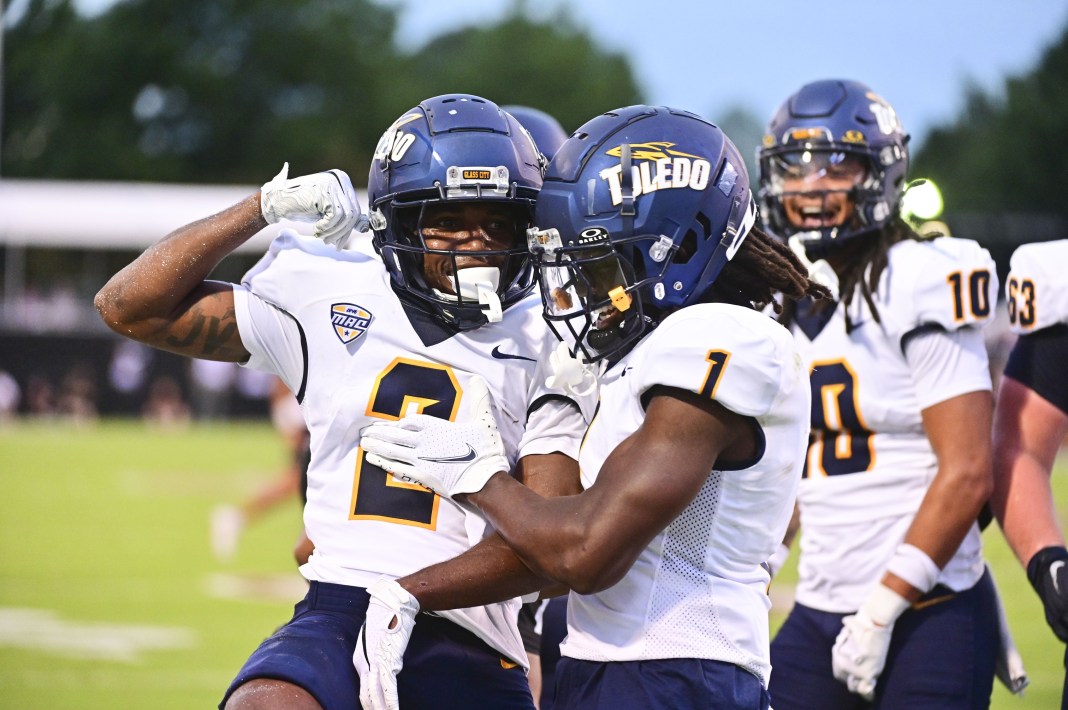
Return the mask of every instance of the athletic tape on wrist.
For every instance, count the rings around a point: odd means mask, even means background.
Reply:
[[[910,544],[902,543],[897,548],[887,567],[887,571],[893,574],[924,594],[933,588],[939,576],[941,571],[935,563],[925,552]]]
[[[884,627],[892,625],[896,620],[911,604],[897,592],[880,583],[871,591],[862,606],[860,611],[878,625]]]

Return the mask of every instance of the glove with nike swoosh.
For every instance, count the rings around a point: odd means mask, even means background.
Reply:
[[[1042,601],[1047,621],[1057,637],[1064,642],[1068,642],[1068,550],[1062,546],[1050,546],[1042,549],[1032,557],[1027,566],[1027,574],[1029,579]]]
[[[493,475],[500,471],[508,472],[510,468],[492,409],[492,401],[485,380],[475,375],[470,381],[463,396],[471,398],[473,419],[465,422],[454,422],[421,414],[411,415],[394,422],[375,423],[362,430],[360,445],[366,453],[367,461],[388,471],[401,482],[417,483],[445,497],[480,491]]]
[[[287,179],[289,166],[287,161],[278,175],[261,187],[261,214],[270,225],[285,219],[304,222],[314,222],[314,233],[317,238],[342,250],[353,230],[367,231],[367,218],[362,215],[361,207],[348,175],[344,172],[336,169],[295,178]]]
[[[403,667],[403,656],[413,632],[419,607],[418,601],[394,580],[387,577],[381,577],[367,587],[369,602],[364,624],[360,629],[353,658],[353,662],[360,679],[360,700],[364,710],[400,710],[397,676]]]

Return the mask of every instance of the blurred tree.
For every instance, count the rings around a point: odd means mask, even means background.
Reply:
[[[363,0],[125,0],[90,20],[77,16],[68,0],[30,0],[24,14],[4,30],[7,60],[1,172],[8,176],[206,182],[260,182],[277,172],[283,159],[290,160],[293,174],[340,165],[361,176],[382,130],[396,116],[386,82],[392,77],[384,70],[393,58],[394,11]]]
[[[0,171],[4,176],[257,184],[268,179],[289,159],[292,175],[336,166],[348,170],[358,185],[363,185],[370,156],[383,130],[402,112],[424,98],[442,93],[471,92],[499,102],[534,106],[554,114],[569,131],[602,111],[642,100],[625,57],[602,51],[563,14],[545,23],[528,20],[521,1],[499,25],[479,29],[468,28],[437,39],[413,54],[401,55],[395,46],[396,10],[363,0],[122,0],[92,19],[77,15],[70,0],[27,0],[21,14],[5,22],[6,79]]]
[[[743,106],[738,105],[730,108],[720,116],[711,115],[707,117],[717,124],[732,140],[745,160],[749,174],[751,187],[754,191],[758,188],[759,180],[759,164],[757,158],[757,152],[761,145],[765,129],[764,124],[755,113]]]
[[[606,110],[643,102],[628,60],[621,54],[607,51],[597,46],[589,35],[579,30],[565,9],[544,22],[528,19],[525,3],[521,0],[514,3],[508,15],[498,24],[482,28],[471,26],[437,37],[408,59],[410,82],[407,87],[410,105],[427,96],[456,92],[470,93],[483,96],[502,105],[515,104],[531,106],[550,113],[569,132]]]
[[[934,179],[941,188],[945,199],[947,212],[1040,212],[1068,216],[1068,203],[1064,196],[1068,175],[1068,91],[1068,32],[1067,27],[1059,40],[1047,49],[1037,67],[1030,74],[1007,80],[1001,96],[991,96],[974,87],[969,88],[965,110],[955,123],[932,131],[921,148],[916,151],[910,174]]]

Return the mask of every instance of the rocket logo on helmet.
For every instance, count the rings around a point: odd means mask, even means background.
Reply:
[[[537,267],[545,318],[558,337],[587,362],[619,360],[670,311],[708,299],[711,286],[748,234],[757,216],[744,162],[734,145],[719,128],[694,114],[664,107],[636,106],[609,112],[586,123],[561,146],[549,169],[536,205],[535,226],[527,237]]]

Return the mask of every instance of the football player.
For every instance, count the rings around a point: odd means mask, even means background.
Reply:
[[[772,644],[771,694],[776,709],[843,708],[950,708],[987,707],[999,648],[995,590],[983,562],[977,517],[992,488],[990,432],[992,403],[987,355],[980,329],[990,320],[997,297],[997,277],[989,253],[973,241],[945,237],[922,241],[900,216],[908,162],[908,138],[892,106],[863,83],[827,79],[807,84],[787,99],[772,117],[759,153],[760,190],[770,231],[787,242],[838,288],[839,300],[788,305],[783,316],[811,373],[813,432],[798,498],[801,538],[796,604]]]
[[[1068,642],[1068,553],[1055,509],[1049,479],[1056,458],[1068,433],[1068,381],[1064,364],[1068,359],[1068,286],[1062,272],[1068,261],[1068,240],[1022,245],[1012,255],[1006,289],[1011,328],[1019,337],[1009,357],[999,387],[994,419],[994,456],[995,486],[991,504],[1007,538],[1041,599],[1049,625],[1060,640]],[[1068,692],[1062,694],[1062,708],[1068,708]]]
[[[414,411],[448,419],[468,416],[475,373],[500,404],[504,455],[532,485],[549,494],[577,489],[576,445],[585,425],[577,408],[562,396],[544,396],[537,360],[551,336],[542,318],[524,238],[542,180],[545,162],[525,130],[495,104],[477,96],[454,94],[426,100],[397,118],[378,143],[369,174],[369,221],[378,258],[365,249],[337,250],[353,239],[362,216],[348,177],[336,170],[288,180],[285,169],[258,193],[220,213],[175,231],[117,274],[97,295],[96,304],[107,324],[124,335],[183,355],[234,361],[277,374],[299,398],[312,439],[304,522],[315,551],[300,569],[311,585],[292,618],[261,644],[238,673],[221,704],[228,708],[319,708],[352,710],[359,702],[358,678],[352,663],[357,635],[377,579],[394,579],[478,545],[477,561],[493,568],[525,568],[501,539],[486,538],[486,521],[423,488],[397,481],[363,455],[359,432],[372,421],[394,420]],[[525,675],[526,656],[515,624],[519,601],[504,593],[501,603],[458,609],[427,618],[413,637],[407,660],[411,673],[401,678],[400,697],[408,708],[534,707]],[[317,240],[284,229],[239,285],[206,280],[219,260],[258,231],[282,218],[315,221]]]
[[[755,309],[773,303],[776,290],[792,298],[827,293],[808,279],[800,262],[784,247],[759,231],[744,160],[722,130],[691,113],[660,107],[634,106],[609,112],[586,123],[565,142],[550,165],[529,240],[537,266],[545,316],[563,344],[552,356],[553,377],[582,392],[599,379],[599,404],[581,448],[582,494],[549,500],[512,483],[501,455],[490,394],[475,421],[437,424],[420,415],[366,429],[363,440],[370,460],[481,511],[531,568],[570,587],[566,637],[557,669],[555,708],[768,708],[768,575],[762,564],[775,548],[791,514],[808,435],[809,391],[807,376],[788,331]],[[380,662],[396,656],[399,635],[388,628],[409,614],[401,608],[392,616],[368,617],[363,634],[371,672],[387,687],[392,669]],[[399,580],[400,593],[411,593],[426,608],[437,608],[434,596],[450,579],[448,563]],[[456,462],[455,455],[478,450],[473,460]]]

